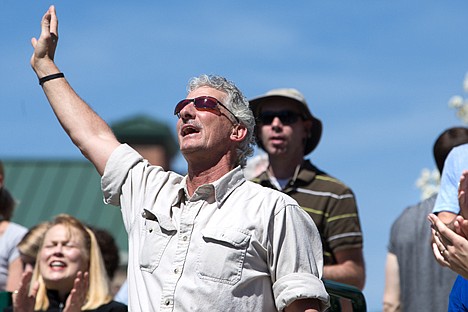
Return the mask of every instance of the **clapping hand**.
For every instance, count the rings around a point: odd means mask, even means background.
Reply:
[[[15,312],[30,312],[34,311],[34,307],[37,293],[39,287],[39,283],[35,282],[30,290],[31,281],[33,272],[32,273],[32,269],[27,269],[23,274],[20,284],[18,289],[14,291],[12,295],[13,307]]]
[[[468,241],[464,235],[460,235],[446,226],[438,217],[431,213],[428,218],[432,224],[432,247],[434,255],[439,264],[446,266],[455,272],[461,275],[465,278],[468,278]],[[455,228],[459,227],[460,233],[464,233],[467,227],[464,219],[460,215],[455,223]],[[464,225],[460,225],[460,220]]]
[[[81,307],[85,304],[87,293],[89,285],[89,276],[88,272],[83,273],[79,271],[76,278],[74,282],[74,286],[69,295],[65,305],[64,312],[77,312],[81,311]]]

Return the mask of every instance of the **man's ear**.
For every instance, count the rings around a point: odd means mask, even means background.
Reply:
[[[238,124],[233,127],[231,132],[230,139],[234,141],[239,142],[243,141],[244,139],[247,135],[247,129],[244,125],[240,124]]]
[[[310,120],[307,120],[303,121],[305,136],[306,138],[309,137],[312,126],[312,121]]]

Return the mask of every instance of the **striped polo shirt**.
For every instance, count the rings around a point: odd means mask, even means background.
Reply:
[[[325,265],[335,264],[337,263],[333,253],[339,250],[362,247],[363,243],[363,239],[355,196],[350,188],[337,179],[329,175],[316,167],[308,160],[304,160],[300,168],[296,172],[295,176],[291,179],[282,191],[296,200],[299,204],[313,219],[321,235]],[[261,184],[262,186],[277,189],[270,180],[268,173],[265,171],[251,181]]]

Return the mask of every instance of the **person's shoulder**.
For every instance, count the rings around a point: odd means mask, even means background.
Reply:
[[[394,222],[394,226],[399,225],[405,226],[409,223],[414,223],[421,218],[425,218],[432,210],[434,206],[437,195],[432,195],[432,196],[419,202],[419,203],[406,207],[403,211],[397,218]]]
[[[13,222],[10,221],[9,227],[10,226],[15,229],[27,230],[28,229],[24,226],[20,224]]]
[[[94,311],[99,312],[124,312],[128,311],[128,306],[122,303],[112,300],[109,302],[101,306],[97,309]]]
[[[28,229],[24,226],[13,222],[10,222],[9,226],[8,226],[10,231],[19,235],[23,235],[27,233]]]
[[[467,153],[468,151],[468,143],[466,144],[459,145],[453,148],[450,152],[451,153]]]
[[[110,307],[118,309],[117,311],[127,311],[128,309],[127,305],[124,304],[120,302],[113,300],[108,303],[109,308]]]
[[[468,158],[464,156],[468,155],[468,144],[463,144],[453,148],[449,153],[446,159],[445,163],[447,166],[444,165],[444,170],[446,166],[447,167],[449,168],[452,166],[450,165],[455,166],[455,164],[460,163],[464,164],[468,163]]]
[[[245,187],[250,191],[258,193],[259,196],[279,196],[284,193],[278,191],[278,190],[263,186],[260,184],[252,180],[245,180]]]
[[[352,192],[351,188],[341,180],[335,176],[328,173],[309,162],[309,163],[311,167],[307,168],[306,166],[305,170],[313,170],[315,173],[315,181],[324,185],[324,187],[333,189],[340,193],[345,192]]]
[[[262,181],[268,180],[268,176],[266,172],[267,171],[264,171],[262,172],[256,176],[252,177],[246,177],[247,180],[261,185]]]
[[[291,204],[298,205],[298,204],[293,198],[286,194],[278,190],[272,188],[266,187],[252,181],[246,180],[246,184],[245,186],[250,192],[255,193],[256,198],[262,198],[269,201],[269,202],[274,201],[279,201],[284,202],[285,205]]]

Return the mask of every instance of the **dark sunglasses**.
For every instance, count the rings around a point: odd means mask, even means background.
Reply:
[[[219,108],[217,106],[219,105],[225,108],[235,119],[239,123],[240,123],[239,119],[224,105],[219,101],[215,98],[210,96],[201,96],[196,98],[190,99],[185,99],[179,102],[176,106],[174,110],[174,115],[177,115],[180,119],[180,111],[186,106],[192,102],[197,110],[203,110],[214,111],[219,112]]]
[[[298,118],[304,119],[304,117],[300,114],[293,111],[288,110],[285,110],[281,111],[265,111],[261,113],[258,117],[258,122],[264,125],[270,125],[273,121],[275,117],[278,117],[283,125],[290,125],[295,123],[300,119]]]

